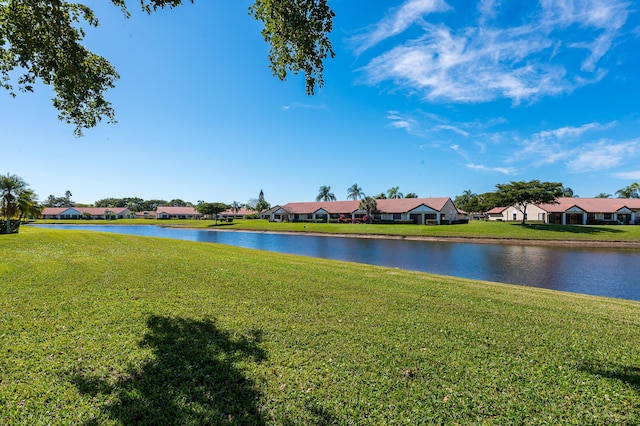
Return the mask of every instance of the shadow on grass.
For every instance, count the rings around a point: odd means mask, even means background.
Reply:
[[[233,224],[235,223],[231,222],[219,222],[218,224],[214,223],[206,226],[208,227],[206,228],[219,227],[233,226]]]
[[[596,375],[621,381],[633,387],[636,391],[640,392],[640,367],[632,366],[628,366],[617,364],[605,363],[587,363],[582,366],[582,370],[594,375]]]
[[[542,224],[527,224],[523,226],[532,230],[547,231],[562,233],[583,234],[587,235],[608,234],[612,234],[623,233],[623,230],[612,227],[587,226],[581,225],[564,225]],[[514,224],[511,226],[522,226],[519,222],[518,224]]]
[[[108,378],[97,378],[90,373],[75,373],[72,380],[81,392],[110,402],[102,409],[109,417],[123,424],[149,425],[174,424],[245,424],[260,425],[266,423],[258,408],[259,393],[250,379],[237,367],[237,363],[249,360],[259,362],[265,358],[265,353],[259,347],[262,332],[256,331],[250,335],[237,338],[226,331],[218,329],[214,322],[158,316],[148,318],[148,331],[139,346],[152,349],[153,358],[141,367],[128,372],[112,372]],[[102,423],[96,419],[87,424]]]

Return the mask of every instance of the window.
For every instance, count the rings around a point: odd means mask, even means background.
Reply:
[[[393,213],[393,220],[401,220],[402,218],[402,214],[400,213]]]

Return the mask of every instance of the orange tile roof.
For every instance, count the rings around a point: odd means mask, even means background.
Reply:
[[[282,208],[290,214],[309,214],[314,213],[321,209],[326,211],[331,214],[351,214],[358,210],[359,201],[355,200],[346,200],[348,201],[306,202],[294,202],[285,204]]]
[[[359,209],[360,200],[346,200],[344,201],[295,202],[285,204],[282,208],[291,214],[312,214],[322,209],[331,214],[351,214]],[[378,211],[382,213],[406,213],[422,205],[426,206],[437,211],[441,211],[450,199],[449,197],[439,197],[435,198],[413,198],[391,199],[377,199],[376,202]]]
[[[100,216],[104,215],[106,210],[110,211],[117,215],[119,215],[126,211],[130,211],[124,207],[107,207],[109,208],[102,207],[98,208],[80,207],[48,207],[43,209],[42,215],[59,215],[69,210],[75,210],[81,214],[86,212],[94,216]]]
[[[165,213],[171,215],[201,215],[192,207],[184,207],[162,206],[157,207],[157,214]]]
[[[537,206],[544,210],[554,213],[564,212],[573,207],[576,206],[584,211],[592,213],[614,213],[625,207],[635,210],[640,209],[640,199],[612,198],[570,198],[565,197],[557,199],[558,204],[541,204]]]
[[[486,212],[488,214],[500,214],[508,207],[495,207]]]

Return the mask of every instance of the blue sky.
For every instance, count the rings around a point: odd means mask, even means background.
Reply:
[[[347,188],[356,183],[370,196],[394,187],[423,196],[457,196],[467,189],[480,193],[495,190],[495,184],[518,180],[559,181],[584,198],[615,191],[640,179],[640,12],[635,2],[610,0],[477,1],[449,0],[395,1],[329,0],[336,14],[331,37],[337,57],[326,62],[325,86],[312,97],[305,95],[303,76],[292,76],[284,83],[271,76],[267,61],[268,47],[260,36],[261,25],[248,15],[249,0],[204,0],[148,16],[136,10],[137,2],[130,2],[132,17],[127,19],[105,0],[89,1],[102,25],[87,32],[86,45],[112,62],[122,76],[107,96],[116,110],[118,124],[102,124],[75,139],[72,127],[57,120],[48,87],[37,87],[35,94],[1,95],[2,125],[0,172],[18,174],[43,198],[70,190],[76,202],[89,203],[107,197],[245,202],[256,197],[261,188],[270,204],[314,200],[321,185],[329,185],[338,199],[346,199]]]

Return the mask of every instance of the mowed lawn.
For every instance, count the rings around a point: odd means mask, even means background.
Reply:
[[[83,224],[98,225],[107,224],[124,225],[153,225],[226,230],[239,230],[273,232],[284,232],[371,235],[410,237],[463,238],[476,238],[506,240],[555,240],[633,242],[640,242],[640,226],[634,225],[559,225],[536,223],[527,223],[524,227],[518,222],[472,221],[467,224],[429,226],[409,224],[353,224],[286,222],[269,222],[265,220],[250,220],[238,219],[231,222],[225,222],[210,220],[164,220],[120,219],[115,221],[93,220],[64,220],[60,221],[46,220],[36,221],[40,223]]]
[[[399,424],[640,424],[640,303],[438,276],[386,268],[270,253],[212,244],[76,231],[63,231],[23,227],[19,234],[0,236],[0,424],[214,424],[329,424],[360,425]]]

